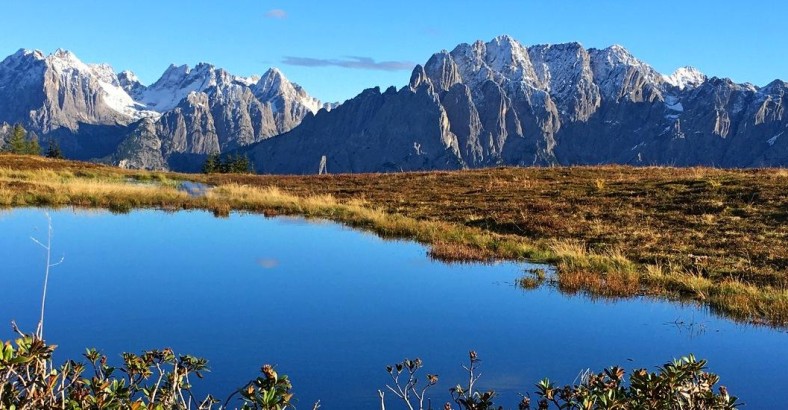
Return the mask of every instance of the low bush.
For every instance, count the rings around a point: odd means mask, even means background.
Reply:
[[[20,336],[15,342],[6,341],[0,349],[0,409],[157,409],[202,410],[239,408],[245,410],[274,410],[295,409],[291,382],[286,375],[281,375],[270,365],[262,366],[260,376],[250,381],[222,401],[211,395],[199,398],[192,393],[192,380],[203,377],[208,368],[206,359],[185,355],[178,355],[170,349],[150,350],[139,354],[123,353],[121,366],[110,365],[107,357],[92,348],[83,354],[84,361],[68,360],[59,367],[53,366],[52,355],[56,347],[48,344],[35,335],[24,334],[14,327]],[[741,404],[721,386],[714,392],[720,377],[706,371],[706,362],[691,355],[662,365],[656,373],[641,369],[633,371],[627,383],[624,368],[612,367],[598,373],[584,373],[579,384],[559,387],[546,378],[537,383],[533,396],[524,394],[518,406],[520,410],[535,408],[540,410],[557,409],[734,409]],[[393,382],[385,388],[408,410],[424,410],[431,401],[427,395],[438,382],[438,375],[427,374],[424,382],[419,384],[419,372],[423,365],[421,359],[405,360],[385,368]],[[481,361],[475,351],[470,351],[467,384],[450,388],[443,409],[476,410],[503,409],[495,406],[496,391],[476,389]],[[381,410],[386,408],[385,391],[379,390]],[[312,407],[318,409],[319,402]]]

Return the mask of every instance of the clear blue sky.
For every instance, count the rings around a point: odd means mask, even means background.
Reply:
[[[39,0],[4,2],[2,8],[4,17],[0,27],[0,54],[5,57],[20,48],[38,49],[49,53],[60,47],[74,51],[84,62],[112,64],[116,71],[132,69],[146,85],[156,80],[170,63],[193,65],[204,60],[240,75],[262,74],[270,66],[279,67],[290,79],[304,86],[313,95],[326,101],[342,101],[371,86],[406,85],[410,75],[409,63],[423,63],[435,52],[479,39],[487,41],[500,34],[508,34],[526,44],[578,41],[588,47],[603,47],[619,43],[660,71],[668,73],[682,65],[693,65],[709,75],[729,77],[737,81],[764,85],[777,77],[788,81],[788,2],[781,0],[714,1],[706,0],[640,1],[636,0],[485,0],[419,1],[347,0],[274,0],[174,1]],[[351,60],[347,57],[363,57],[386,63]]]

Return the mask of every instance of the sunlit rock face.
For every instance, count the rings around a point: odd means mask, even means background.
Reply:
[[[577,43],[525,46],[504,35],[489,41],[458,45],[454,50],[435,53],[425,64],[414,68],[409,85],[398,90],[368,89],[334,111],[311,117],[289,133],[252,145],[248,151],[259,171],[275,173],[317,173],[324,156],[328,172],[390,172],[395,171],[474,168],[504,165],[539,165],[608,164],[745,167],[788,166],[788,123],[785,119],[786,84],[778,80],[762,88],[718,78],[708,78],[693,67],[682,67],[671,75],[662,75],[620,46],[589,50]]]
[[[166,169],[172,156],[179,154],[201,156],[233,149],[291,130],[308,114],[334,107],[309,96],[303,88],[291,82],[278,69],[270,69],[261,77],[239,77],[203,62],[194,67],[171,65],[158,81],[149,86],[143,85],[131,71],[116,72],[107,64],[85,64],[69,51],[59,50],[47,56],[39,51],[21,50],[0,62],[0,122],[19,123],[43,138],[57,140],[68,157],[83,159],[93,159],[133,168]]]

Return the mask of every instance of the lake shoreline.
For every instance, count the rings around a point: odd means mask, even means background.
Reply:
[[[0,207],[64,207],[104,208],[121,213],[138,208],[156,208],[165,210],[204,209],[223,217],[234,211],[249,211],[269,215],[292,215],[330,220],[375,233],[383,237],[409,239],[430,246],[431,258],[450,261],[523,260],[556,265],[559,290],[614,298],[643,295],[694,301],[709,306],[713,311],[738,321],[781,327],[788,325],[788,295],[784,251],[788,235],[780,190],[788,186],[787,170],[739,170],[609,167],[498,169],[452,172],[370,175],[291,176],[199,175],[126,170],[80,162],[0,154]],[[203,196],[194,196],[177,188],[185,180],[212,186]],[[731,241],[746,241],[740,249],[719,248]],[[573,223],[589,230],[581,232],[567,225]],[[667,196],[674,201],[668,204],[659,197]],[[729,237],[721,242],[716,239],[723,233]],[[659,236],[655,243],[647,243],[652,236]],[[501,211],[491,215],[491,207]],[[669,233],[661,230],[673,226]]]

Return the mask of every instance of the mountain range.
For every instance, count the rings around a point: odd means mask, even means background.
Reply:
[[[7,125],[0,127],[0,140],[8,133],[8,124],[20,123],[45,141],[56,140],[67,157],[115,164],[123,167],[149,169],[194,169],[206,155],[235,149],[288,131],[299,124],[304,117],[321,109],[330,110],[334,105],[321,103],[296,84],[292,83],[277,69],[270,69],[259,77],[239,77],[203,62],[194,67],[171,65],[155,83],[145,87],[130,70],[116,74],[110,66],[103,64],[85,64],[69,51],[59,50],[46,56],[39,51],[21,50],[0,62],[0,121]]]
[[[788,84],[778,80],[761,87],[708,76],[688,66],[664,76],[620,46],[589,50],[577,43],[525,46],[505,35],[486,42],[478,41],[434,54],[425,64],[414,67],[409,84],[399,88],[370,88],[340,105],[321,103],[274,68],[259,77],[238,77],[212,65],[170,66],[156,83],[146,87],[128,70],[116,75],[110,66],[84,64],[68,51],[59,50],[46,57],[40,52],[22,50],[0,62],[0,123],[21,123],[45,140],[57,140],[67,157],[93,160],[133,168],[196,171],[207,154],[233,152],[248,155],[258,172],[292,174],[462,169],[497,166],[533,166],[607,164],[743,167],[788,166],[788,122],[784,114]],[[0,126],[0,141],[10,127]]]

